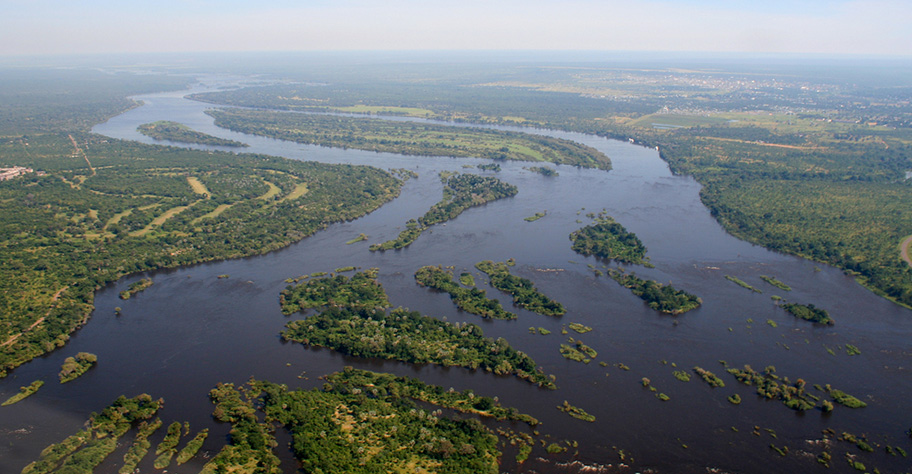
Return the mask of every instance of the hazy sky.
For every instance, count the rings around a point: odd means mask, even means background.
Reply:
[[[111,0],[0,0],[0,55],[136,52],[363,50],[514,49],[561,50],[692,51],[857,54],[912,56],[912,1],[906,0],[622,0],[571,0],[565,1],[523,0],[294,0],[163,0],[153,1]]]

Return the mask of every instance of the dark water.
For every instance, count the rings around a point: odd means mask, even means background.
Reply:
[[[0,408],[0,472],[19,472],[41,449],[75,432],[88,417],[122,394],[148,393],[167,401],[160,414],[164,421],[189,421],[193,432],[206,426],[212,431],[204,448],[214,452],[222,446],[228,426],[212,422],[208,391],[218,382],[242,383],[252,376],[304,388],[319,386],[318,376],[350,366],[419,377],[427,382],[492,396],[542,420],[541,432],[554,438],[579,440],[579,452],[517,466],[505,461],[504,471],[580,472],[580,465],[557,466],[574,460],[627,472],[802,472],[818,468],[812,457],[822,450],[809,444],[826,428],[867,435],[872,443],[900,446],[912,453],[912,443],[904,433],[912,424],[909,397],[912,393],[912,313],[870,293],[836,269],[768,251],[728,236],[699,202],[699,185],[689,177],[673,176],[656,151],[620,142],[572,133],[537,131],[595,146],[613,159],[612,172],[558,166],[560,176],[548,178],[523,169],[524,163],[505,163],[498,177],[519,187],[518,196],[469,210],[446,225],[435,226],[404,251],[369,253],[367,241],[346,246],[345,242],[363,232],[375,243],[394,237],[408,219],[420,216],[442,195],[438,171],[461,171],[484,160],[416,157],[306,146],[217,129],[202,111],[211,106],[183,99],[185,91],[142,97],[146,104],[94,128],[103,135],[154,143],[134,130],[140,124],[167,118],[201,131],[251,144],[249,151],[297,159],[415,169],[420,178],[408,181],[399,198],[361,219],[333,226],[286,249],[263,256],[150,273],[156,284],[126,302],[117,293],[142,276],[132,276],[98,292],[93,318],[64,348],[21,367],[0,382],[2,400],[37,378],[48,382],[37,394],[12,407]],[[349,358],[333,352],[280,342],[279,333],[288,319],[279,312],[278,295],[286,278],[350,265],[376,268],[393,304],[450,320],[479,323],[489,336],[503,336],[557,377],[558,391],[542,390],[518,379],[462,370]],[[413,271],[427,264],[453,265],[462,272],[484,258],[499,261],[516,258],[515,273],[533,280],[543,292],[563,303],[569,312],[562,318],[549,318],[514,308],[519,320],[490,322],[456,310],[448,297],[415,285]],[[585,213],[604,210],[641,238],[656,269],[634,268],[639,275],[667,282],[703,297],[703,307],[676,318],[657,314],[609,278],[595,277],[586,265],[603,263],[571,252],[568,234],[588,223]],[[773,364],[781,376],[837,387],[866,401],[869,407],[855,411],[838,406],[833,414],[795,413],[778,402],[763,400],[725,373],[718,360],[759,369]],[[882,472],[906,471],[912,460],[884,455],[883,446],[870,455],[844,442],[833,445],[833,472],[854,472],[844,459],[847,452]],[[772,294],[826,308],[838,323],[833,327],[815,327],[775,307]],[[99,365],[77,380],[62,386],[55,379],[63,359],[81,350],[98,354]],[[557,349],[571,335],[595,348],[600,355],[588,365],[563,359]],[[672,377],[673,364],[685,371],[699,365],[723,377],[727,387],[713,389],[696,377],[686,384]],[[598,417],[594,424],[576,420],[554,408],[566,400]],[[591,333],[560,335],[561,326],[576,321],[595,328]],[[786,293],[762,282],[758,275],[773,275],[794,288]],[[663,403],[639,383],[643,376],[672,400]],[[763,294],[752,293],[724,279],[733,275],[763,290]],[[229,84],[237,78],[204,78],[199,90]],[[98,472],[116,472],[123,455],[118,450]],[[203,460],[197,460],[168,472],[198,472]],[[618,448],[635,458],[628,468],[619,467]],[[850,358],[841,347],[847,343],[860,347],[862,354]],[[286,450],[279,447],[287,472],[296,469]],[[530,224],[522,219],[545,209],[548,216]],[[779,457],[769,444],[790,447],[789,456]],[[510,307],[510,299],[491,288],[488,293]],[[551,335],[529,334],[529,326],[548,328]],[[743,403],[735,407],[725,399],[738,392]],[[141,470],[152,471],[150,455]],[[750,434],[756,424],[762,436]]]

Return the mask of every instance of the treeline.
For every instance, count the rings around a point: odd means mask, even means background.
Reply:
[[[499,301],[487,298],[485,291],[474,287],[470,288],[462,287],[454,281],[452,271],[446,270],[438,266],[423,266],[415,274],[415,278],[418,284],[439,290],[448,293],[459,309],[485,318],[500,319],[516,319],[516,314],[504,310]]]
[[[514,304],[525,309],[547,316],[562,316],[566,311],[561,303],[551,299],[536,289],[534,285],[530,280],[510,274],[508,263],[487,261],[477,262],[475,267],[488,275],[492,286],[513,296]]]
[[[65,344],[71,332],[85,323],[93,307],[94,291],[128,274],[207,261],[260,254],[281,248],[335,222],[356,218],[397,196],[402,183],[385,172],[371,167],[302,162],[266,156],[202,152],[119,141],[92,135],[73,135],[97,171],[94,176],[83,156],[73,156],[73,146],[66,134],[29,137],[27,147],[21,138],[0,141],[0,165],[21,164],[46,173],[0,182],[0,244],[4,249],[4,262],[0,267],[0,307],[4,307],[0,327],[0,375],[33,358]],[[196,178],[207,187],[207,194],[196,194],[187,179]],[[295,193],[305,185],[306,193]]]
[[[566,140],[538,135],[481,128],[471,128],[404,121],[395,121],[321,114],[306,114],[260,111],[241,109],[215,109],[205,112],[215,118],[216,125],[230,130],[315,145],[424,156],[478,157],[498,160],[543,161],[610,170],[610,159],[602,153],[590,147]]]
[[[249,145],[234,140],[224,139],[200,132],[196,131],[185,125],[176,122],[168,121],[159,121],[151,123],[143,124],[136,129],[141,133],[157,140],[165,140],[174,142],[215,146],[236,147],[248,147]]]

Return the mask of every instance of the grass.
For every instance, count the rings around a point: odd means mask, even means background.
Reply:
[[[203,195],[208,195],[210,194],[208,190],[204,184],[196,177],[187,177],[187,180],[192,189],[196,194]]]
[[[304,195],[308,192],[308,187],[306,183],[298,183],[295,188],[295,189],[286,196],[281,199],[280,202],[283,202],[296,199]],[[267,182],[267,184],[272,184],[270,183]],[[269,190],[272,191],[272,189]]]

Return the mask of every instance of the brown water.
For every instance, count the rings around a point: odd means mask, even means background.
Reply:
[[[288,248],[263,256],[150,273],[156,284],[126,302],[117,293],[142,276],[128,277],[98,292],[93,318],[64,348],[18,368],[0,382],[0,399],[38,378],[49,382],[35,395],[12,407],[0,408],[0,472],[18,472],[44,448],[76,431],[92,412],[100,410],[118,396],[145,393],[164,398],[163,421],[190,421],[192,432],[207,426],[212,434],[203,449],[215,452],[223,445],[228,426],[213,422],[207,392],[218,382],[244,383],[250,376],[305,388],[319,386],[318,376],[349,366],[419,377],[426,382],[492,396],[542,420],[541,431],[559,439],[579,440],[579,454],[533,459],[519,467],[505,461],[505,471],[580,472],[579,465],[560,467],[551,461],[612,465],[604,472],[708,472],[803,472],[819,468],[813,458],[822,449],[807,445],[826,428],[868,435],[871,442],[899,446],[911,453],[909,397],[912,393],[912,313],[872,294],[836,269],[768,251],[726,235],[699,200],[699,185],[689,177],[673,176],[655,150],[581,134],[536,130],[596,147],[611,157],[615,168],[609,172],[560,166],[558,177],[548,178],[522,169],[524,163],[505,163],[496,177],[520,187],[518,196],[469,210],[444,226],[435,226],[404,251],[369,253],[368,243],[344,244],[361,232],[376,243],[396,236],[407,219],[420,216],[441,196],[440,170],[462,171],[485,160],[417,157],[306,146],[217,129],[202,111],[211,106],[183,99],[186,91],[142,97],[146,104],[94,128],[98,134],[153,143],[135,131],[137,124],[170,119],[204,132],[249,143],[249,151],[306,160],[414,169],[420,178],[408,181],[398,199],[356,221],[337,224]],[[488,336],[503,336],[557,377],[558,391],[543,390],[517,379],[478,372],[345,357],[334,352],[281,342],[278,334],[288,320],[279,312],[278,295],[286,278],[350,265],[377,268],[392,303],[435,316],[480,324]],[[443,264],[470,271],[479,260],[516,258],[515,273],[533,280],[544,293],[563,303],[569,312],[562,318],[549,318],[517,309],[517,321],[485,321],[457,310],[447,296],[416,286],[412,274],[422,265]],[[701,308],[676,318],[658,314],[610,279],[595,277],[586,265],[603,263],[571,252],[568,234],[589,222],[583,214],[604,209],[641,238],[656,269],[633,268],[639,275],[669,283],[703,297]],[[759,368],[774,364],[781,376],[837,387],[864,400],[869,406],[858,411],[838,406],[832,414],[793,412],[778,402],[765,400],[724,372],[718,361]],[[855,472],[844,459],[846,451],[880,472],[905,472],[912,462],[883,452],[863,453],[846,442],[834,445],[831,472]],[[833,327],[815,327],[775,307],[771,295],[824,307],[838,323]],[[54,380],[64,358],[82,350],[98,354],[99,365],[77,380],[62,386]],[[571,335],[598,350],[597,360],[587,365],[563,359],[557,349]],[[674,365],[687,371],[698,364],[722,377],[727,387],[712,389],[696,377],[686,384],[673,378]],[[566,400],[598,417],[594,424],[576,420],[554,408]],[[575,321],[595,328],[587,334],[560,335],[561,326]],[[758,275],[772,275],[794,288],[786,293],[762,282]],[[672,400],[663,403],[639,383],[643,376]],[[758,295],[725,280],[724,275],[733,275],[764,291]],[[123,455],[118,450],[98,472],[115,473]],[[634,456],[629,468],[620,468],[616,447]],[[168,472],[196,473],[203,461],[197,460]],[[860,347],[862,355],[850,357],[839,347],[847,343]],[[279,447],[287,472],[296,469],[288,451]],[[545,209],[547,216],[531,224],[522,219]],[[511,307],[510,298],[490,288],[487,293]],[[552,330],[548,336],[529,334],[530,325]],[[768,446],[789,446],[789,456],[781,457]],[[725,400],[735,392],[744,400],[738,407]],[[140,467],[151,472],[152,455]],[[221,85],[215,77],[206,79],[212,87]],[[122,307],[122,316],[113,315],[114,306]],[[762,436],[750,434],[756,424]]]

